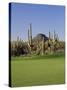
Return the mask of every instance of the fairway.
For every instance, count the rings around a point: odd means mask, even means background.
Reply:
[[[64,69],[65,66],[64,65],[65,60],[64,55],[60,55],[52,56],[48,55],[50,56],[37,56],[25,57],[19,56],[21,57],[12,57],[11,60],[11,83],[12,87],[24,86],[28,86],[41,85],[45,85],[60,84],[64,84],[65,80],[65,76]]]

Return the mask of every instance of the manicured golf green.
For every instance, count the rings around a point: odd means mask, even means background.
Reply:
[[[12,57],[11,62],[11,81],[12,79],[11,83],[12,87],[24,86],[28,86],[41,85],[45,85],[60,84],[64,84],[65,80],[65,76],[64,69],[65,65],[64,67],[65,60],[64,55],[55,55],[57,56],[53,55],[54,56],[50,55],[48,56],[36,56],[26,57],[22,56],[18,57]]]

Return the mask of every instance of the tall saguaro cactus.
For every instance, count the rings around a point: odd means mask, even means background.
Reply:
[[[54,31],[54,40],[56,40],[57,36],[55,30]]]
[[[57,33],[57,41],[59,41],[59,38]]]
[[[49,30],[49,40],[53,39],[53,35]]]
[[[32,24],[30,24],[28,31],[28,43],[30,52],[31,54],[32,46]]]
[[[30,24],[30,45],[32,45],[32,24]]]
[[[50,31],[49,32],[49,40],[51,38]]]
[[[28,31],[28,42],[30,45],[29,34],[29,28]]]
[[[43,36],[42,45],[42,55],[44,55],[44,38]]]
[[[30,28],[28,30],[28,41],[29,45],[32,45],[32,24],[30,24]]]
[[[19,36],[17,36],[17,47],[19,43]]]

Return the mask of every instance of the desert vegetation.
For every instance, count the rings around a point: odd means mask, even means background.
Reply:
[[[30,28],[28,30],[28,41],[26,41],[26,42],[20,39],[20,36],[19,38],[18,36],[16,41],[11,41],[11,54],[12,56],[27,55],[33,55],[31,54],[36,55],[41,55],[48,54],[52,54],[60,52],[64,52],[65,48],[65,42],[64,41],[60,41],[58,35],[58,33],[57,35],[55,31],[54,30],[54,34],[53,36],[49,30],[49,36],[48,38],[45,34],[39,33],[33,38],[32,37],[32,26],[30,23]]]

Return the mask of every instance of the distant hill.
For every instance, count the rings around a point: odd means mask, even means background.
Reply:
[[[48,40],[48,37],[44,34],[40,33],[38,34],[33,38],[33,42],[36,41],[42,41],[44,37],[44,41]]]

